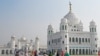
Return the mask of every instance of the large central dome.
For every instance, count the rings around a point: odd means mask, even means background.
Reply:
[[[69,7],[70,9],[68,14],[63,17],[66,18],[70,24],[78,24],[79,23],[78,19],[72,11],[71,5],[73,4],[69,3]]]
[[[70,22],[68,23],[74,24],[78,24],[78,22],[79,24],[78,19],[75,15],[75,14],[70,11],[69,12],[69,13],[63,17],[65,18]]]

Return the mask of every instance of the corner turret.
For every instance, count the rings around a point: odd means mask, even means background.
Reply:
[[[98,51],[97,38],[96,25],[94,21],[92,20],[90,23],[90,29],[91,41],[91,51],[93,55],[94,53],[94,55],[98,53],[97,51]]]
[[[39,39],[40,38],[36,37],[35,42],[35,50],[37,51],[37,55],[39,52]]]
[[[79,30],[82,31],[83,31],[83,24],[80,20],[79,25]]]
[[[60,32],[67,32],[68,28],[68,22],[66,18],[62,18],[61,20],[60,27]]]
[[[96,33],[96,25],[94,21],[92,20],[90,23],[90,27],[89,25],[90,29],[90,32],[92,32]]]
[[[11,48],[15,49],[15,36],[11,36]]]
[[[48,25],[48,27],[47,31],[48,35],[50,35],[54,33],[53,30],[53,29],[52,25]]]

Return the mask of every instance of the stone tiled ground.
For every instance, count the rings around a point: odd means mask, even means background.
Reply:
[[[72,56],[99,56],[97,55],[69,55]],[[15,56],[13,55],[0,55],[1,56]],[[38,56],[42,56],[44,55],[40,55]]]

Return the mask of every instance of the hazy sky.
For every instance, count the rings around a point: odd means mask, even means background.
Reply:
[[[23,37],[21,36],[25,36],[28,40],[32,39],[34,40],[37,35],[40,39],[40,43],[44,45],[45,43],[46,45],[47,35],[47,27],[49,24],[53,24],[52,25],[54,29],[54,31],[59,31],[59,27],[61,18],[67,14],[69,10],[69,0],[0,0],[0,44],[4,43],[6,44],[10,39],[12,35],[15,35],[17,39]],[[98,38],[100,35],[100,24],[99,26],[100,22],[100,0],[71,0],[72,6],[72,10],[76,15],[79,19],[80,20],[83,22],[84,28],[85,31],[89,31],[89,24],[92,19],[96,22],[97,26],[98,34]]]

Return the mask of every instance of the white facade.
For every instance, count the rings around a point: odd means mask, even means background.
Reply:
[[[7,45],[4,45],[0,46],[0,56],[14,56],[15,52],[15,50],[20,50],[20,52],[23,52],[23,56],[25,51],[27,52],[27,56],[28,55],[28,51],[34,51],[32,50],[36,51],[35,50],[39,51],[39,44],[39,40],[36,40],[40,38],[36,37],[35,41],[35,45],[34,42],[32,40],[28,41],[25,37],[23,37],[17,40],[15,37],[16,36],[11,36],[11,40],[9,41]],[[38,48],[36,48],[37,46]]]
[[[82,22],[78,20],[78,19],[72,11],[71,8],[71,2],[70,5],[70,9],[68,14],[64,16],[61,20],[60,27],[60,31],[55,33],[54,33],[52,25],[49,25],[47,31],[47,49],[50,51],[54,52],[56,50],[62,51],[67,50],[67,53],[68,51],[71,55],[75,55],[77,54],[81,55],[85,54],[87,55],[91,54],[95,54],[99,53],[96,51],[98,51],[97,46],[97,34],[96,25],[94,21],[92,20],[90,23],[89,30],[91,31],[87,32],[89,31],[83,31],[83,26]]]

